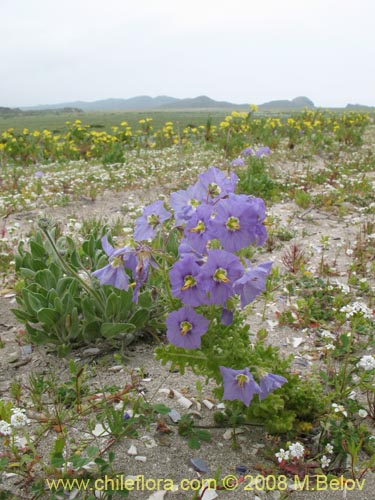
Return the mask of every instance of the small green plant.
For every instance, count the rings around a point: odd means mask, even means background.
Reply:
[[[277,184],[269,175],[264,158],[259,158],[255,156],[249,156],[247,160],[247,166],[237,172],[239,178],[238,187],[239,192],[255,196],[259,196],[265,200],[272,200],[275,198],[277,191]]]
[[[297,189],[295,193],[295,201],[297,205],[298,206],[304,209],[310,208],[309,207],[311,203],[311,194],[301,189]]]
[[[148,332],[154,336],[164,327],[159,319],[163,314],[162,303],[157,300],[157,294],[150,289],[140,293],[137,304],[132,301],[133,294],[132,290],[118,290],[111,287],[100,287],[91,276],[87,269],[97,269],[106,262],[107,258],[101,246],[101,238],[108,231],[105,226],[95,228],[88,238],[78,246],[71,237],[60,236],[56,226],[48,227],[43,226],[29,240],[29,250],[21,241],[16,258],[16,270],[22,283],[21,291],[17,298],[18,308],[12,310],[18,320],[25,323],[27,332],[32,343],[56,345],[59,355],[64,356],[73,348],[103,341],[121,343],[123,350],[140,336]]]

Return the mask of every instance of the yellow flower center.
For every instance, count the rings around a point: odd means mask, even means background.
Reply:
[[[189,205],[193,207],[194,208],[195,208],[201,204],[201,202],[195,199],[190,199],[189,201]]]
[[[193,228],[188,231],[191,233],[200,233],[200,234],[204,232],[206,228],[205,225],[202,220],[199,220],[197,225]]]
[[[154,229],[156,228],[156,227],[160,222],[159,216],[156,214],[152,214],[148,216],[147,219],[148,224]]]
[[[184,336],[191,331],[192,327],[191,323],[187,321],[184,321],[180,323],[180,335],[183,336]]]
[[[191,275],[187,275],[184,279],[184,284],[181,290],[184,291],[196,285],[196,281],[194,277]]]
[[[227,276],[227,272],[226,270],[222,268],[218,268],[215,272],[213,276],[213,279],[218,282],[229,283],[230,281],[228,277]]]
[[[123,260],[121,256],[118,256],[114,258],[111,263],[111,266],[115,268],[118,267],[123,266]]]
[[[208,191],[210,196],[218,196],[221,192],[221,188],[215,183],[210,183],[208,186]]]
[[[226,226],[228,230],[232,231],[236,231],[240,230],[240,226],[239,219],[236,217],[232,216],[230,217],[229,217],[226,223]]]
[[[237,383],[239,387],[243,387],[245,384],[249,382],[249,377],[247,375],[243,374],[237,374],[236,377]]]

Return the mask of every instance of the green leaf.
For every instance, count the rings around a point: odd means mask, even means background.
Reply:
[[[66,440],[64,437],[58,437],[55,442],[54,447],[54,455],[61,454],[63,452]]]
[[[40,245],[33,240],[29,240],[31,241],[29,243],[32,256],[35,259],[40,259],[45,260],[48,255],[45,249],[42,245]]]
[[[37,317],[39,321],[39,322],[44,324],[48,327],[53,327],[60,317],[59,313],[56,310],[48,308],[41,308],[37,313]]]
[[[153,407],[159,414],[163,415],[167,414],[172,410],[164,405],[165,404],[159,403],[161,404],[157,404]]]
[[[64,306],[60,297],[56,297],[54,301],[54,307],[57,312],[61,314],[65,313],[64,312]]]
[[[92,458],[97,455],[99,455],[99,448],[96,446],[90,446],[86,449],[86,453],[88,457]]]
[[[24,322],[30,321],[32,322],[35,318],[35,316],[33,315],[28,314],[26,311],[19,309],[11,309],[12,312],[16,317],[19,321]]]
[[[131,290],[125,291],[126,290],[121,290],[120,292],[121,310],[123,314],[123,318],[126,311],[127,312],[131,310],[133,306],[133,304],[132,300],[133,294]]]
[[[31,342],[40,345],[51,343],[57,344],[56,343],[58,342],[58,338],[53,334],[47,334],[47,332],[40,330],[37,329],[33,327],[29,324],[26,324],[26,330],[28,334],[30,337]]]
[[[151,295],[149,291],[148,291],[141,293],[138,299],[138,305],[142,308],[147,309],[151,308],[153,304],[153,299],[152,301]]]
[[[35,272],[29,268],[21,267],[19,270],[20,274],[25,278],[30,280],[34,280]]]
[[[89,341],[92,341],[100,337],[100,323],[97,321],[93,321],[91,322],[86,324],[83,329],[83,338]]]
[[[54,453],[51,457],[51,465],[54,467],[59,468],[63,467],[65,463],[65,459],[60,451],[59,453]]]
[[[199,429],[194,431],[198,439],[202,441],[209,442],[211,439],[211,435],[208,431]]]
[[[44,269],[39,271],[35,274],[35,282],[42,286],[42,287],[48,291],[48,290],[56,288],[56,279],[53,273],[48,269]]]
[[[70,255],[70,262],[76,269],[80,269],[82,266],[82,264],[79,258],[78,252],[75,249]]]
[[[69,336],[73,339],[74,339],[78,338],[82,331],[82,329],[81,324],[79,320],[77,308],[75,306],[72,310],[70,318],[70,326],[68,327],[67,328],[69,332]]]
[[[147,310],[143,309],[141,309],[136,312],[130,319],[132,323],[133,324],[139,329],[146,323],[149,317],[149,314]]]
[[[101,327],[101,333],[105,338],[109,338],[120,337],[127,334],[133,332],[136,328],[134,324],[128,323],[103,323]]]
[[[194,436],[190,438],[187,443],[189,447],[189,448],[198,450],[199,448],[200,450],[200,443],[198,439]]]
[[[106,317],[109,318],[115,318],[121,309],[121,303],[120,299],[116,293],[112,292],[107,299],[106,304]]]
[[[40,294],[33,292],[32,292],[26,288],[24,288],[21,293],[25,303],[26,309],[32,314],[36,314],[37,311],[42,308],[46,306],[46,302],[44,297]]]

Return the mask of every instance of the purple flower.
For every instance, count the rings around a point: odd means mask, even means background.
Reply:
[[[188,349],[193,349],[200,348],[201,344],[201,336],[206,333],[210,322],[202,315],[197,313],[190,307],[183,307],[170,313],[166,320],[167,330],[167,337],[169,341],[176,346]]]
[[[178,248],[178,253],[181,258],[182,258],[187,255],[190,255],[194,257],[197,263],[203,263],[203,253],[199,252],[193,248],[191,244],[187,239],[183,238],[180,242],[180,244]]]
[[[229,326],[233,321],[233,317],[234,315],[232,310],[229,310],[223,307],[222,310],[221,319],[221,323],[226,326]]]
[[[229,252],[235,252],[251,244],[256,242],[257,238],[256,231],[256,227],[258,219],[257,208],[254,204],[249,203],[247,198],[242,196],[231,194],[227,199],[221,200],[217,205],[217,212],[215,218],[209,221],[209,233],[211,238],[218,238],[224,249]]]
[[[155,202],[144,208],[141,218],[140,216],[136,221],[136,225],[134,233],[134,237],[135,241],[139,241],[151,239],[155,236],[158,226],[163,222],[171,217],[171,213],[164,208],[163,201],[159,200]]]
[[[261,401],[269,394],[275,390],[279,388],[287,382],[287,379],[281,376],[269,373],[263,377],[259,382],[260,388],[259,397]]]
[[[251,268],[251,265],[246,269],[244,275],[235,282],[234,287],[235,293],[239,294],[241,299],[241,307],[243,308],[254,300],[265,289],[266,279],[271,270],[273,262],[269,261],[270,262],[263,263],[256,267]]]
[[[266,210],[264,201],[260,198],[252,196],[242,195],[237,195],[237,197],[241,197],[242,199],[246,200],[247,204],[252,207],[252,209],[256,215],[256,221],[254,229],[255,240],[254,243],[258,246],[263,245],[267,239],[267,231],[263,223],[264,223],[266,216],[265,210]]]
[[[211,220],[211,215],[213,210],[212,206],[205,204],[198,206],[195,212],[189,221],[186,225],[184,230],[184,234],[186,242],[190,244],[196,251],[200,253],[204,253],[206,249],[206,244],[211,238],[208,228]]]
[[[220,170],[214,167],[210,167],[205,173],[199,175],[199,180],[197,184],[198,187],[203,189],[206,195],[206,201],[208,202],[225,196],[230,193],[234,192],[238,178],[236,174],[232,173],[230,174],[229,178]]]
[[[151,266],[154,268],[158,268],[158,265],[152,255],[152,249],[148,246],[144,244],[140,244],[134,249],[132,255],[124,255],[124,261],[127,268],[131,269],[133,278],[135,282],[135,286],[133,292],[133,302],[136,303],[138,302],[138,297],[141,286],[147,281],[150,267]]]
[[[40,178],[44,176],[44,173],[41,171],[37,171],[34,173],[34,177],[36,178]]]
[[[241,155],[245,157],[252,156],[254,153],[253,149],[250,147],[245,148],[242,152],[241,150]]]
[[[131,263],[134,253],[134,251],[129,247],[125,247],[115,250],[109,242],[105,235],[101,240],[102,246],[109,259],[110,263],[106,266],[92,273],[92,275],[96,277],[102,285],[111,285],[119,289],[128,290],[129,286],[129,277],[125,270],[124,264],[128,259]]]
[[[241,158],[239,157],[231,161],[230,165],[233,167],[243,167],[245,164],[244,160]]]
[[[244,269],[240,262],[239,258],[235,255],[223,250],[209,250],[207,262],[201,267],[201,276],[203,280],[203,285],[205,289],[209,294],[208,304],[214,304],[226,306],[226,300],[234,294],[233,284],[242,276]]]
[[[255,152],[255,155],[256,157],[261,158],[265,156],[267,156],[271,154],[271,151],[269,147],[268,146],[264,146],[260,148]]]
[[[187,222],[191,217],[204,198],[205,194],[204,190],[196,184],[196,185],[190,187],[186,190],[179,190],[170,194],[170,204],[174,211],[175,220],[177,225],[181,225]]]
[[[207,303],[206,293],[202,286],[202,279],[200,275],[201,267],[197,263],[195,258],[191,255],[186,255],[180,260],[176,262],[170,271],[169,275],[172,287],[171,291],[173,296],[180,298],[185,305],[198,306]]]
[[[223,400],[241,400],[248,407],[255,393],[259,393],[260,389],[258,385],[255,381],[252,375],[247,368],[240,370],[236,370],[222,366],[219,367],[223,378],[224,391]]]

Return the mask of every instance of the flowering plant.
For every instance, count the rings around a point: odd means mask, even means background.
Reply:
[[[167,339],[169,343],[156,348],[156,357],[164,364],[171,362],[183,374],[187,366],[217,383],[216,395],[240,412],[245,411],[249,417],[263,418],[262,409],[271,412],[276,423],[275,414],[284,411],[285,403],[278,390],[284,385],[292,390],[299,379],[288,374],[288,360],[280,360],[277,350],[270,346],[266,348],[260,340],[251,343],[245,314],[241,311],[263,291],[272,266],[272,261],[253,266],[245,257],[249,245],[261,246],[266,241],[267,233],[263,223],[265,219],[265,204],[261,198],[234,193],[238,179],[234,172],[227,176],[219,169],[211,166],[194,185],[170,194],[170,208],[159,200],[146,207],[136,221],[133,242],[128,246],[115,250],[104,236],[102,245],[109,258],[109,264],[93,273],[103,285],[110,285],[133,291],[133,301],[137,303],[139,291],[155,271],[162,277],[159,282],[171,310],[166,317]],[[288,416],[281,427],[282,431],[290,428],[296,414],[289,410]],[[269,407],[263,400],[276,390]]]

